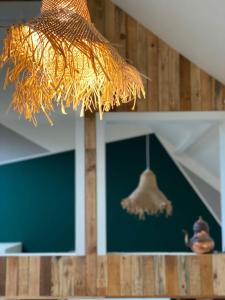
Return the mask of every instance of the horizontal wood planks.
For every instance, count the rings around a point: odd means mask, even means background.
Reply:
[[[16,298],[62,298],[88,296],[97,297],[159,297],[182,298],[215,298],[225,297],[225,287],[224,283],[225,265],[225,254],[218,254],[214,255],[205,255],[199,256],[195,255],[167,256],[160,255],[150,256],[112,255],[104,256],[96,258],[97,269],[96,274],[92,279],[91,283],[88,277],[86,268],[88,257],[14,257],[0,258],[0,297]],[[95,291],[90,293],[93,289],[93,283],[95,286]]]

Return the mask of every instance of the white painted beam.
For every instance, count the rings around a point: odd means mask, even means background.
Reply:
[[[225,122],[223,122],[220,126],[220,169],[221,187],[221,210],[222,228],[222,250],[225,251]]]
[[[105,121],[101,121],[96,115],[96,133],[97,155],[96,153],[97,159],[97,254],[101,256],[102,255],[106,255],[107,251],[107,226],[106,217],[107,219],[106,212],[106,156],[105,151],[106,153],[105,132]]]
[[[202,140],[206,138],[210,135],[216,130],[218,129],[218,124],[216,123],[215,125],[214,123],[211,125],[209,125],[204,128],[205,129],[200,130],[196,129],[196,131],[191,133],[176,150],[176,154],[180,154],[185,152],[191,148],[194,145],[201,143]]]

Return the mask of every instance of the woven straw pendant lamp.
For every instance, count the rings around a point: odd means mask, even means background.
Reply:
[[[27,120],[31,120],[36,124],[36,114],[42,111],[51,123],[50,115],[56,105],[60,105],[62,113],[66,114],[66,108],[72,106],[75,111],[81,103],[81,116],[86,111],[99,111],[101,117],[104,111],[108,111],[123,103],[134,101],[134,105],[137,98],[145,97],[145,92],[140,74],[135,68],[128,64],[101,34],[97,30],[91,21],[86,0],[43,0],[40,16],[24,24],[14,25],[9,28],[4,44],[4,49],[0,59],[0,66],[9,65],[5,81],[5,88],[9,82],[14,82],[16,87],[12,103],[15,110],[20,114],[24,115]]]
[[[140,179],[138,186],[132,194],[127,198],[122,200],[121,205],[128,213],[136,215],[141,219],[145,219],[146,215],[156,215],[164,213],[168,216],[172,215],[172,205],[170,201],[166,197],[159,189],[157,183],[156,177],[154,173],[150,169],[150,157],[149,153],[150,149],[149,144],[150,139],[149,134],[146,138],[146,157],[147,169],[141,174]]]

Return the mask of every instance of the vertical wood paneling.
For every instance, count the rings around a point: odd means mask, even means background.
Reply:
[[[166,275],[165,260],[165,256],[160,255],[158,256],[154,256],[154,263],[155,281],[154,279],[155,285],[155,291],[156,295],[162,296],[166,295],[167,288]]]
[[[206,111],[213,110],[214,108],[214,102],[212,98],[212,79],[206,72],[202,71],[201,72],[201,103],[202,105],[201,110]]]
[[[88,6],[91,14],[92,20],[92,21],[100,32],[104,35],[105,33],[105,17],[104,19],[105,13],[105,0],[88,0]],[[109,2],[108,0],[107,2]]]
[[[6,269],[6,293],[7,297],[13,297],[18,296],[18,257],[9,257],[7,258]]]
[[[76,257],[76,261],[74,265],[74,295],[79,296],[86,296],[86,262],[85,257]]]
[[[187,292],[190,294],[197,296],[196,297],[201,295],[201,291],[200,276],[200,261],[198,257],[194,255],[189,257],[185,259],[187,259],[187,272],[189,279],[189,283]]]
[[[191,103],[192,111],[201,111],[202,108],[201,103],[201,72],[199,68],[195,65],[191,63]]]
[[[121,256],[120,261],[120,278],[121,296],[130,295],[132,295],[132,280],[131,276],[132,272],[132,257],[130,256]]]
[[[224,87],[221,83],[216,80],[214,80],[213,87],[213,98],[215,102],[215,110],[224,110]]]
[[[6,258],[4,257],[0,257],[0,297],[4,296],[6,293],[5,289],[6,285]]]
[[[187,271],[187,265],[186,258],[185,256],[181,256],[177,258],[177,267],[179,276],[178,277],[178,294],[184,297],[188,295],[188,291],[189,279]]]
[[[34,295],[39,295],[39,291],[40,287],[39,285],[40,273],[40,257],[29,257],[29,296],[31,297]]]
[[[144,262],[144,267],[143,265],[144,271],[143,269],[144,275],[143,290],[143,294],[146,295],[156,295],[155,286],[154,284],[155,280],[155,276],[154,261],[153,257],[147,256],[146,256],[143,258]]]
[[[120,256],[118,255],[109,255],[108,258],[108,288],[107,295],[110,297],[119,297],[121,294],[120,289],[121,291],[121,287],[120,285],[121,281],[120,276]]]
[[[159,61],[158,54],[158,39],[153,33],[149,32],[147,32],[147,64],[146,62],[147,68],[147,74],[146,74],[149,79],[147,82],[148,85],[146,97],[147,104],[148,106],[147,111],[158,111],[159,107],[159,77],[158,79],[159,70],[158,59]]]
[[[136,66],[140,73],[146,76],[148,71],[147,58],[148,49],[147,46],[147,30],[141,24],[137,24],[137,44],[136,48],[137,58]],[[142,111],[143,112],[148,110],[148,98],[137,101],[137,110],[141,112]],[[142,79],[146,93],[147,95],[148,91],[148,82],[146,78],[147,77],[142,77]]]
[[[168,68],[169,88],[169,100],[170,104],[169,109],[171,111],[179,111],[180,109],[180,55],[173,49],[169,47],[168,54]]]
[[[191,65],[190,61],[185,58],[186,57],[181,56],[180,59],[180,110],[183,111],[190,111],[191,109]]]
[[[119,8],[117,7],[115,7],[115,43],[116,43],[115,45],[121,56],[127,59],[126,56],[126,41],[127,33],[126,28],[127,30],[126,23],[127,14]]]
[[[207,255],[203,256],[203,255],[199,257],[200,261],[200,273],[201,289],[201,293],[205,293],[209,295],[213,295],[213,270],[212,261],[212,257],[211,255]]]
[[[41,257],[40,262],[40,296],[47,296],[50,294],[51,294],[51,258],[49,257]]]
[[[178,293],[178,282],[177,263],[177,257],[175,256],[167,256],[165,257],[166,271],[167,289],[167,293],[172,296],[173,295],[177,295]]]
[[[18,294],[24,297],[28,296],[29,294],[29,257],[20,257],[19,260],[18,277]]]
[[[107,261],[107,257],[105,256],[99,256],[97,259],[97,295],[100,296],[104,297],[107,293],[108,279],[108,272]]]
[[[138,41],[137,36],[138,24],[133,18],[128,15],[127,14],[126,23],[126,30],[127,34],[126,43],[126,55],[128,63],[129,63],[136,67],[137,65],[137,45]],[[131,111],[133,107],[133,102],[130,102],[130,103],[122,105],[120,110],[129,111]],[[137,110],[137,106],[136,105],[135,110]]]
[[[131,259],[131,265],[132,267],[131,272],[132,292],[132,296],[135,297],[139,297],[143,295],[144,280],[143,263],[143,257],[139,256],[132,256]]]
[[[223,255],[216,255],[214,256],[213,257],[213,287],[214,291],[213,295],[219,296],[223,296],[224,298],[225,292],[224,276],[225,272],[225,256]]]
[[[165,43],[163,41],[159,41],[159,71],[158,69],[159,75],[159,111],[168,111],[170,110],[170,106],[169,91],[170,91],[169,86],[169,46]]]
[[[107,20],[104,25],[105,36],[106,36],[109,41],[113,44],[116,44],[116,37],[115,23],[116,25],[115,12],[116,8],[115,7],[111,1],[105,1],[105,8],[104,12],[105,16],[105,20]]]
[[[85,117],[85,162],[85,174],[86,172],[85,179],[86,179],[85,184],[86,213],[86,263],[86,295],[89,296],[96,295],[97,287],[97,280],[96,276],[97,272],[97,239],[96,216],[96,138],[95,117],[92,115],[90,115]]]

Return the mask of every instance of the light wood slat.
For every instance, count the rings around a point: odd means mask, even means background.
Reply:
[[[79,296],[86,296],[86,261],[85,257],[76,257],[76,261],[74,265],[74,295]]]
[[[88,7],[89,7],[92,19],[92,21],[100,32],[104,35],[105,35],[105,22],[106,24],[105,15],[105,0],[88,0]],[[107,2],[109,2],[108,0]]]
[[[169,50],[170,52],[169,46],[165,43],[163,41],[159,40],[159,71],[159,111],[169,111],[170,109],[170,98],[169,75]]]
[[[171,111],[179,111],[180,109],[180,55],[173,49],[169,47],[168,54],[168,78],[169,84],[168,82],[169,88],[169,100],[170,104],[169,109]]]
[[[187,271],[187,261],[185,256],[179,256],[181,257],[177,257],[177,262],[178,278],[178,294],[183,297],[187,296],[188,295],[188,291],[189,279]]]
[[[126,13],[119,8],[117,7],[115,7],[115,38],[114,36],[115,42],[115,46],[123,58],[127,59],[126,54],[126,41],[127,33],[126,20],[127,16]]]
[[[206,111],[213,110],[214,108],[214,102],[212,98],[212,79],[206,72],[202,71],[201,72],[201,96],[202,102],[201,100],[202,105],[201,110]]]
[[[191,64],[189,60],[182,56],[180,58],[180,110],[183,111],[190,111],[191,109]]]
[[[6,285],[6,257],[0,257],[0,297],[5,295],[6,293],[5,289]]]
[[[158,111],[159,107],[159,75],[159,71],[158,44],[158,39],[153,33],[149,32],[147,32],[147,63],[146,61],[147,69],[147,76],[149,79],[147,82],[148,85],[146,97],[147,104],[148,106],[147,111]]]
[[[203,255],[199,257],[200,261],[200,272],[201,290],[201,294],[204,293],[208,294],[209,295],[213,295],[213,267],[212,256],[210,255]]]
[[[177,257],[175,256],[167,256],[165,257],[166,271],[166,277],[167,289],[167,293],[173,297],[178,294],[178,281],[177,262]]]
[[[138,24],[131,16],[127,15],[126,20],[126,56],[128,63],[129,63],[134,66],[137,67],[137,53],[138,35],[138,31],[137,33],[138,28]],[[133,105],[133,101],[129,103],[121,105],[122,106],[118,109],[120,110],[125,111],[132,111]],[[137,110],[137,106],[136,105],[135,110]]]
[[[132,290],[131,288],[132,296],[134,297],[138,296],[139,297],[143,295],[144,281],[144,270],[143,261],[143,257],[139,256],[132,256],[131,259],[131,284]]]
[[[40,262],[40,296],[46,296],[51,295],[52,291],[51,290],[51,269],[52,265],[51,258],[49,257],[41,257]]]
[[[108,258],[108,287],[107,296],[112,297],[119,297],[121,294],[121,289],[120,285],[121,281],[120,274],[120,256],[109,255]]]
[[[19,258],[18,267],[18,294],[24,297],[28,296],[29,294],[29,257],[21,257]]]
[[[87,296],[96,295],[97,287],[97,280],[96,276],[97,272],[97,239],[96,216],[96,139],[95,116],[91,115],[85,117],[85,174],[85,190],[86,212],[86,255],[87,253],[86,262],[86,292]]]
[[[220,254],[222,255],[217,255],[213,256],[213,288],[214,290],[213,295],[218,296],[224,296],[225,294],[224,273],[225,275],[225,255]]]
[[[195,65],[191,63],[191,110],[194,111],[201,111],[202,108],[201,103],[201,70]]]
[[[117,39],[117,37],[115,27],[116,21],[115,16],[115,12],[116,8],[111,1],[106,0],[105,3],[105,8],[104,12],[106,21],[105,24],[104,29],[105,27],[105,35],[107,38],[111,43],[116,45]]]
[[[132,294],[132,281],[131,277],[132,271],[132,257],[130,256],[121,256],[120,261],[120,285],[121,291],[120,289],[121,295],[121,296],[130,295]]]
[[[99,256],[97,259],[97,295],[100,296],[104,296],[107,294],[108,280],[108,270],[107,257],[105,256]]]
[[[137,38],[136,51],[137,59],[136,66],[139,71],[139,72],[145,76],[147,76],[148,71],[147,58],[148,51],[147,44],[147,30],[141,24],[137,24]],[[139,101],[137,101],[137,109],[139,112],[143,112],[148,110],[148,104],[147,99],[143,99]],[[142,79],[146,93],[148,93],[148,82],[146,78],[142,76]]]
[[[196,295],[194,296],[197,297],[201,295],[201,291],[200,276],[200,262],[199,257],[198,257],[194,255],[189,257],[185,259],[187,259],[187,270],[189,282],[188,289],[188,294]]]
[[[14,297],[18,296],[18,267],[19,269],[18,262],[18,257],[9,257],[7,258],[6,267],[6,283],[5,292],[8,298],[9,297]]]
[[[143,269],[144,274],[143,289],[143,294],[146,295],[156,295],[155,286],[154,281],[155,283],[155,273],[154,264],[154,260],[153,256],[145,256],[143,259],[144,267],[144,271]]]
[[[153,261],[154,259],[154,263],[155,285],[155,291],[156,295],[162,296],[166,295],[167,289],[166,271],[165,264],[165,256],[160,255],[158,256],[154,256]]]
[[[224,89],[225,91],[224,87],[219,81],[215,80],[214,79],[213,86],[213,98],[215,102],[215,110],[224,110]]]
[[[38,295],[39,294],[40,286],[39,287],[40,281],[40,257],[29,257],[29,289],[28,293],[30,297],[34,295]]]

